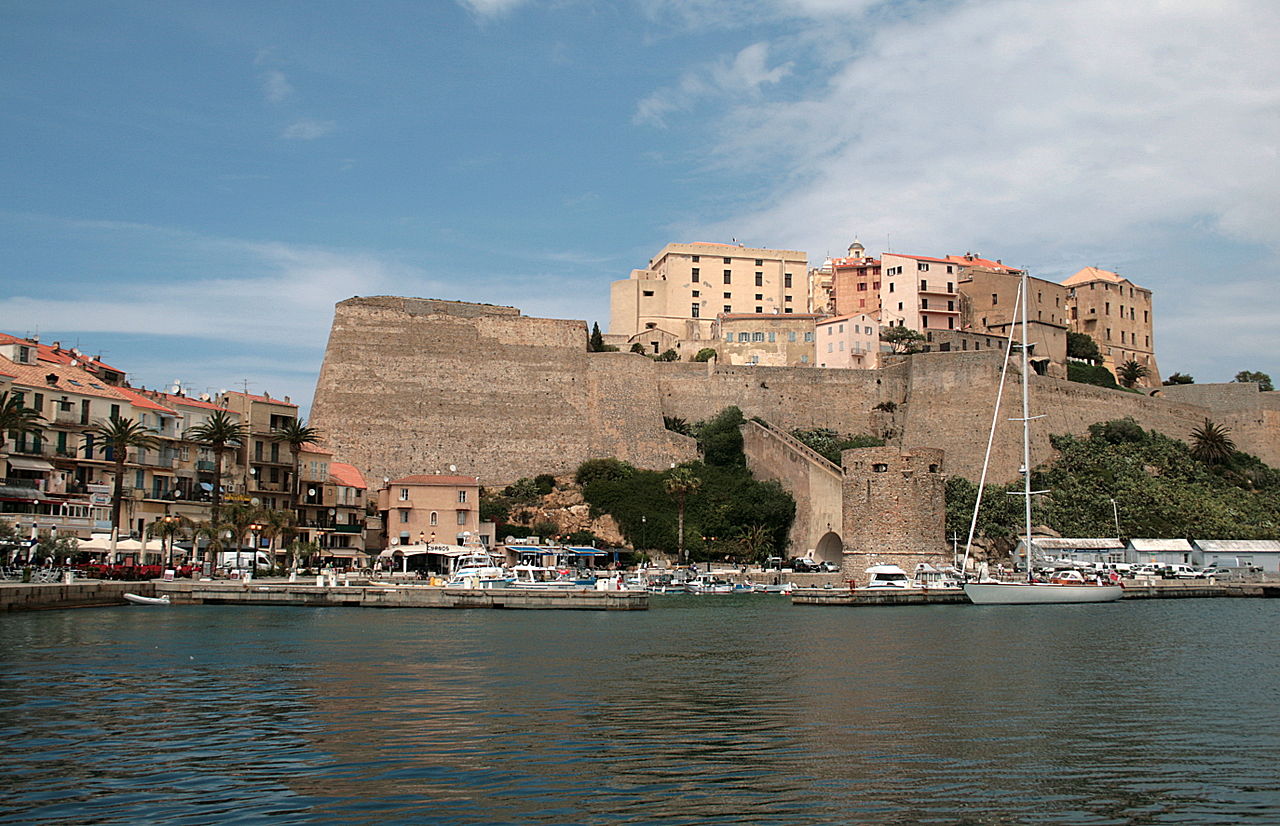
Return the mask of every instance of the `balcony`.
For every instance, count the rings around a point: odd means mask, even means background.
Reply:
[[[195,464],[197,471],[212,472],[215,470],[215,462],[212,460],[197,460]]]
[[[358,524],[336,524],[331,527],[336,532],[342,534],[359,534],[363,532],[363,526]]]

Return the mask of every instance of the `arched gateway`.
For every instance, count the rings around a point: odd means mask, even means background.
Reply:
[[[833,531],[829,531],[818,540],[815,550],[815,555],[817,559],[830,562],[838,566],[841,565],[843,552],[843,543],[839,535]]]

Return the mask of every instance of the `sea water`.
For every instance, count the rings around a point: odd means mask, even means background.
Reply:
[[[1276,601],[1256,599],[1140,601],[1084,606],[803,607],[773,595],[654,597],[648,612],[615,612],[233,607],[130,607],[10,614],[0,618],[0,823],[361,823],[576,824],[659,823],[1280,823],[1280,646]]]

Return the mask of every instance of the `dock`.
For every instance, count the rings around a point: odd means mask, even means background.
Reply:
[[[569,590],[510,588],[458,588],[411,584],[376,585],[372,584],[320,585],[295,582],[269,582],[199,581],[154,582],[155,596],[169,595],[172,604],[283,605],[321,607],[538,609],[573,610],[648,610],[650,597],[647,592],[591,589]]]
[[[948,588],[926,589],[881,589],[808,588],[792,591],[792,603],[798,605],[839,605],[859,607],[936,604],[965,604],[969,602],[962,590]],[[1200,598],[1280,598],[1280,583],[1208,583],[1176,580],[1153,583],[1125,581],[1123,600]]]

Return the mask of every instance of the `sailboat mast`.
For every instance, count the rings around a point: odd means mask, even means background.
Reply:
[[[1022,328],[1022,396],[1023,451],[1022,470],[1024,485],[1024,525],[1025,529],[1024,550],[1028,581],[1033,580],[1033,572],[1031,542],[1031,498],[1032,494],[1031,483],[1029,390],[1028,317],[1028,292],[1027,271],[1023,268],[1020,281]]]

